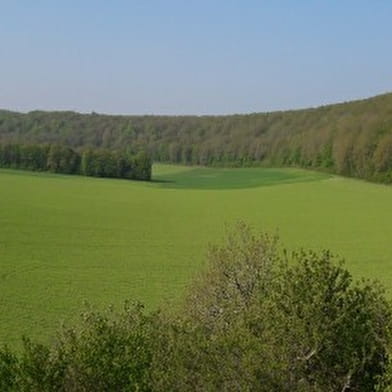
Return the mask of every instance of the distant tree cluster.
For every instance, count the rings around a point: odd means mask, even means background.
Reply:
[[[48,171],[56,173],[75,174],[98,177],[124,178],[128,179],[147,180],[151,180],[151,168],[152,164],[150,159],[145,152],[139,152],[135,156],[122,152],[113,151],[102,149],[88,149],[84,150],[80,153],[66,146],[54,144],[50,145],[18,144],[6,143],[0,145],[0,167],[38,171]]]
[[[22,143],[43,143],[68,145],[73,148],[103,148],[115,151],[126,149],[134,154],[140,151],[147,151],[154,161],[199,165],[222,166],[295,166],[328,171],[339,174],[383,182],[392,183],[392,93],[364,100],[326,106],[314,109],[242,115],[218,116],[114,116],[68,112],[43,112],[37,111],[24,114],[5,111],[0,111],[0,141]]]
[[[280,251],[276,238],[255,232],[240,223],[239,229],[229,236],[226,245],[211,248],[209,255],[209,268],[191,286],[183,306],[175,311],[168,309],[147,313],[140,304],[127,304],[119,313],[111,308],[106,312],[86,311],[79,326],[61,329],[53,345],[44,345],[25,340],[23,350],[19,353],[3,347],[0,351],[0,391],[9,391],[238,391],[321,392],[352,391],[363,392],[392,390],[391,333],[392,319],[391,304],[385,299],[382,289],[373,282],[356,283],[340,263],[329,252],[315,253],[307,250],[292,254]]]

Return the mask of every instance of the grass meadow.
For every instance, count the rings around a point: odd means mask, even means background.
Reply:
[[[165,301],[178,301],[189,278],[202,268],[208,243],[221,240],[226,227],[241,218],[260,229],[278,233],[283,243],[291,249],[309,247],[314,249],[327,248],[344,257],[351,272],[357,277],[378,278],[388,287],[392,287],[392,187],[296,169],[218,169],[155,165],[152,183],[4,170],[0,170],[0,341],[15,346],[23,334],[46,341],[62,321],[77,317],[85,301],[98,305],[122,303],[124,299],[138,299],[151,308]]]

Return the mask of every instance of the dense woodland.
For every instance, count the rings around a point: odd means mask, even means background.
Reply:
[[[48,171],[56,173],[73,174],[78,174],[87,176],[147,180],[151,180],[151,170],[152,164],[150,159],[144,152],[140,152],[133,156],[129,153],[114,151],[103,149],[85,149],[80,153],[67,146],[55,144],[50,145],[20,144],[5,143],[0,145],[0,167],[6,168],[21,169],[37,171]]]
[[[78,150],[85,148],[102,148],[116,151],[126,149],[133,154],[144,150],[156,161],[189,164],[225,166],[250,166],[254,165],[279,166],[296,166],[324,170],[344,175],[384,182],[392,182],[392,94],[386,94],[364,100],[325,106],[313,109],[242,115],[214,116],[112,116],[95,114],[80,114],[72,112],[47,112],[37,111],[24,114],[0,110],[0,142],[62,144]]]
[[[190,287],[183,306],[147,313],[140,304],[127,304],[120,312],[111,308],[106,312],[86,310],[79,325],[61,328],[53,344],[45,345],[25,340],[23,351],[14,351],[3,347],[0,351],[0,391],[11,391],[209,391],[350,392],[391,391],[392,316],[391,305],[386,301],[382,289],[374,282],[356,283],[336,258],[327,252],[317,253],[306,251],[295,253],[282,252],[276,238],[254,232],[241,223],[237,230],[230,234],[225,245],[211,248],[209,254],[209,267]]]

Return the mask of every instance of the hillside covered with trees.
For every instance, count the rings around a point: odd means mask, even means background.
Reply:
[[[155,161],[188,164],[226,166],[296,166],[329,171],[334,173],[388,183],[392,182],[392,93],[362,100],[302,110],[220,116],[120,116],[66,112],[48,112],[36,111],[25,114],[0,110],[0,141],[18,143],[53,143],[66,145],[77,150],[88,148],[101,148],[119,151],[126,150],[134,154],[145,150]]]

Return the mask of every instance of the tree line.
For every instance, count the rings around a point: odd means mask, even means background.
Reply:
[[[276,238],[255,232],[246,225],[240,224],[228,237],[225,245],[212,247],[209,252],[209,267],[188,289],[186,299],[181,306],[147,312],[141,304],[126,303],[121,311],[110,307],[106,312],[88,309],[83,313],[80,325],[61,328],[52,344],[41,344],[25,339],[23,350],[17,351],[4,347],[0,349],[0,391],[210,391],[349,392],[392,391],[391,335],[392,317],[391,303],[386,299],[382,288],[372,281],[355,282],[339,260],[328,252],[317,253],[305,250],[294,253],[284,252]]]
[[[140,180],[150,180],[152,163],[147,154],[142,151],[134,155],[120,151],[112,151],[105,149],[86,149],[79,153],[79,152],[67,146],[55,144],[50,145],[4,143],[0,145],[0,167],[38,171],[47,171],[55,173],[72,174],[78,174],[87,176],[131,179]]]
[[[156,161],[196,165],[225,166],[295,166],[319,170],[376,181],[392,183],[392,94],[385,94],[368,99],[302,110],[222,116],[115,116],[95,114],[80,114],[72,112],[48,112],[36,111],[25,114],[0,110],[0,141],[22,143],[54,143],[66,145],[76,149],[85,148],[102,148],[117,151],[127,148],[133,154],[144,150]]]

